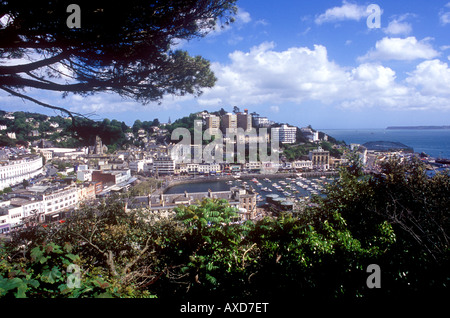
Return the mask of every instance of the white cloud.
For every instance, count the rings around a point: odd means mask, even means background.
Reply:
[[[258,46],[251,48],[249,52],[235,51],[229,55],[231,62],[228,66],[215,63],[211,66],[219,79],[215,87],[210,90],[205,91],[204,95],[200,97],[201,103],[217,102],[217,97],[223,102],[239,104],[255,104],[266,101],[277,103],[285,101],[292,101],[299,102],[311,98],[325,101],[336,91],[346,74],[335,63],[328,61],[326,47],[315,45],[313,50],[303,47],[293,47],[281,52],[273,50],[275,46],[273,42],[265,42]]]
[[[413,36],[405,38],[394,38],[386,37],[381,40],[376,42],[375,49],[370,50],[367,54],[359,58],[360,61],[373,60],[405,60],[409,61],[417,59],[429,59],[437,57],[439,53],[433,49],[429,42],[429,37],[419,41],[414,37]]]
[[[450,97],[450,69],[447,63],[441,61],[437,59],[425,61],[416,66],[416,68],[410,75],[406,80],[406,82],[418,88],[424,95],[441,96],[446,96]]]
[[[251,17],[249,13],[243,9],[242,8],[238,8],[238,11],[236,15],[236,21],[243,24],[249,23],[251,21]]]
[[[441,24],[445,26],[445,25],[450,23],[450,11],[447,11],[443,9],[439,12],[439,19]],[[450,8],[450,2],[445,5],[446,8]]]
[[[315,20],[315,23],[320,25],[320,24],[328,22],[334,22],[348,20],[353,20],[358,21],[362,18],[368,16],[365,6],[361,6],[354,3],[350,3],[346,1],[343,1],[342,6],[338,7],[334,7],[326,10],[325,13],[318,15]]]
[[[255,26],[260,26],[258,25],[266,26],[270,24],[266,21],[267,20],[262,19],[255,21]]]
[[[407,15],[403,15],[397,18],[396,18],[389,22],[388,26],[385,28],[383,28],[383,32],[389,35],[407,35],[411,33],[412,31],[412,27],[410,23],[403,21],[406,19]]]
[[[306,106],[311,103],[319,102],[330,107],[339,107],[351,109],[361,109],[373,107],[384,109],[427,109],[450,110],[450,65],[437,59],[421,60],[410,73],[406,73],[406,79],[401,80],[395,70],[376,61],[369,60],[353,67],[342,66],[330,59],[326,47],[321,45],[316,45],[311,48],[305,47],[293,47],[283,50],[276,50],[274,42],[265,42],[246,51],[237,50],[231,53],[227,63],[212,63],[211,67],[218,79],[216,85],[212,88],[204,90],[204,94],[195,99],[191,96],[175,97],[167,96],[162,100],[162,105],[152,104],[141,108],[137,103],[122,99],[114,94],[100,94],[83,98],[71,94],[65,99],[60,99],[60,94],[54,92],[45,94],[43,101],[69,108],[73,111],[84,113],[124,113],[145,109],[149,111],[165,109],[175,109],[193,104],[194,99],[200,106],[221,107],[228,105],[248,106],[255,105],[264,105],[273,113],[282,112],[285,104]],[[418,42],[411,49],[419,50],[422,41]],[[438,54],[425,44],[424,48],[431,49],[432,56]],[[378,52],[388,53],[379,49]],[[399,45],[404,48],[409,46]]]
[[[279,106],[270,106],[270,111],[274,113],[278,113],[279,111]]]
[[[272,112],[283,111],[283,104],[308,105],[308,102],[317,101],[327,105],[353,109],[376,107],[383,109],[450,109],[450,78],[448,65],[437,60],[425,61],[419,64],[414,72],[408,75],[408,80],[399,80],[396,73],[392,68],[384,66],[378,62],[366,62],[352,68],[341,66],[330,60],[324,46],[316,45],[312,48],[302,47],[292,47],[282,51],[276,51],[274,42],[266,42],[252,48],[248,52],[236,51],[229,55],[229,64],[213,63],[212,67],[218,79],[215,87],[207,90],[198,99],[198,103],[203,106],[244,105],[267,105]]]

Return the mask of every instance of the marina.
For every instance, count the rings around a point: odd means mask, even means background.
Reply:
[[[267,198],[276,195],[277,199],[286,201],[297,202],[305,201],[315,195],[323,195],[326,186],[333,182],[337,178],[333,176],[307,177],[300,176],[294,177],[283,177],[264,178],[254,178],[245,180],[238,178],[231,180],[215,180],[205,181],[201,183],[188,183],[175,185],[168,188],[163,193],[169,194],[189,192],[216,191],[226,191],[234,187],[241,187],[247,189],[251,189],[257,193],[257,203],[259,207],[267,202]]]

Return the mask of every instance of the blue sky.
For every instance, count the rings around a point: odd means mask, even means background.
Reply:
[[[167,96],[161,104],[141,105],[110,94],[101,94],[88,97],[70,96],[65,99],[54,93],[33,95],[53,104],[63,106],[80,113],[91,114],[91,119],[115,118],[131,125],[136,119],[149,120],[157,118],[162,122],[172,121],[193,112],[204,110],[213,111],[222,108],[229,111],[235,106],[249,109],[278,122],[301,126],[311,125],[317,129],[380,128],[393,125],[450,125],[450,1],[350,1],[238,0],[239,11],[235,23],[228,27],[214,31],[203,38],[177,44],[178,48],[189,51],[191,55],[201,55],[211,61],[213,70],[218,80],[214,88],[205,90],[200,98]],[[0,109],[33,111],[50,114],[45,108],[0,94]],[[373,18],[367,10],[369,4],[376,4],[380,9],[380,27],[373,27]]]

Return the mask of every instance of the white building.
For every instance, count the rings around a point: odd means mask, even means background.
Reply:
[[[8,209],[4,208],[0,208],[0,234],[9,232],[10,228],[9,212]]]
[[[266,117],[261,117],[253,116],[252,118],[253,122],[253,126],[258,127],[258,128],[263,127],[267,128],[271,126],[274,123],[271,121]]]
[[[263,164],[259,161],[249,161],[251,162],[247,162],[244,164],[244,168],[247,170],[260,170],[262,165]]]
[[[92,170],[78,170],[77,173],[77,180],[84,182],[88,181],[92,181]]]
[[[9,228],[12,229],[20,225],[24,216],[23,206],[12,206],[12,205],[6,208],[8,212],[8,219],[7,223],[9,224]]]
[[[144,161],[143,172],[152,172],[153,170],[153,160],[151,159]]]
[[[75,207],[78,202],[77,195],[77,186],[68,186],[70,187],[61,188],[51,192],[43,195],[43,201],[45,214],[51,214],[56,215],[56,212],[60,212],[62,210],[71,208]]]
[[[0,191],[7,187],[23,182],[24,179],[27,180],[32,178],[42,173],[43,173],[43,162],[42,157],[38,156],[29,156],[18,159],[0,161]]]
[[[303,169],[308,170],[306,169],[311,169],[313,168],[313,164],[311,160],[300,160],[292,162],[292,168],[297,169]]]
[[[153,173],[162,174],[174,174],[175,166],[175,161],[168,156],[157,157],[153,162]]]
[[[11,229],[28,221],[41,222],[52,220],[57,220],[60,216],[60,212],[76,207],[79,201],[77,195],[78,188],[74,185],[70,186],[62,187],[34,186],[27,188],[27,190],[20,192],[9,201],[10,205],[0,209],[0,214],[2,217],[0,220],[0,232],[5,230],[5,216],[3,215],[6,209],[9,217],[7,227]],[[3,203],[8,203],[7,201]]]
[[[280,127],[272,127],[271,130],[271,136],[274,140],[278,140],[281,143],[295,143],[296,141],[296,135],[297,127],[292,127],[285,124],[284,124]]]
[[[221,170],[220,165],[221,164],[215,163],[201,163],[203,164],[198,164],[198,172],[201,173],[209,174],[210,173],[216,173],[216,172]]]
[[[93,169],[89,169],[88,165],[79,165],[77,168],[77,174],[76,172],[77,180],[84,182],[88,181],[92,181],[92,173]]]
[[[15,206],[11,205],[11,200],[5,201],[0,201],[0,234],[9,232],[12,228],[16,227],[20,224],[23,217],[23,211],[22,206]]]
[[[310,142],[314,142],[319,141],[319,132],[317,131],[313,131],[311,128],[307,127],[302,127],[301,130],[303,134]]]
[[[136,160],[134,161],[130,161],[129,164],[129,169],[133,172],[142,172],[144,169],[144,164],[145,164],[144,160]]]
[[[197,163],[187,163],[186,165],[186,169],[188,173],[197,173],[199,169],[199,164]]]
[[[39,151],[43,156],[47,162],[53,159],[53,151],[51,150],[44,149],[40,149]]]

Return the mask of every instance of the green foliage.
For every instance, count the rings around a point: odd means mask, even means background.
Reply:
[[[30,142],[41,139],[44,136],[55,144],[64,147],[70,147],[91,146],[94,144],[96,135],[100,137],[105,145],[113,145],[119,148],[129,143],[125,136],[125,132],[129,129],[127,125],[116,120],[103,119],[100,123],[86,118],[74,117],[76,119],[73,124],[72,121],[60,116],[48,116],[36,113],[24,112],[14,112],[15,120],[12,120],[3,118],[2,120],[7,126],[7,132],[15,132],[17,139]],[[15,145],[16,141],[12,140],[5,136],[0,139],[0,145],[11,146]],[[38,125],[37,130],[42,134],[37,137],[28,136],[29,131],[36,129],[31,125]],[[50,126],[51,122],[57,123],[63,132],[57,132],[55,128]],[[57,139],[62,139],[62,141],[57,141]],[[25,122],[28,120],[32,122]]]
[[[364,176],[356,161],[341,169],[341,178],[327,188],[326,197],[319,197],[299,215],[282,214],[277,218],[266,218],[256,221],[239,222],[239,214],[224,200],[206,199],[193,205],[177,207],[173,218],[154,218],[144,211],[126,212],[119,198],[113,198],[97,206],[86,207],[63,224],[28,229],[15,236],[12,244],[3,250],[0,265],[2,295],[36,297],[91,297],[108,295],[114,297],[151,297],[155,295],[162,299],[190,298],[194,297],[243,300],[247,298],[289,300],[310,297],[323,299],[370,298],[374,295],[390,297],[438,294],[448,289],[450,177],[442,173],[429,178],[419,161],[406,162],[392,161],[386,163],[380,175]],[[68,263],[77,263],[83,269],[82,288],[61,293],[65,283]],[[366,286],[368,264],[378,264],[382,272],[382,289],[372,290]]]
[[[425,294],[429,291],[435,293],[446,288],[448,281],[449,249],[448,243],[450,202],[450,176],[446,174],[438,174],[430,178],[427,174],[424,166],[418,159],[402,162],[396,158],[383,163],[381,173],[371,176],[364,176],[356,159],[341,171],[341,179],[328,189],[326,198],[317,199],[318,206],[314,212],[315,222],[319,222],[326,218],[330,218],[331,211],[338,211],[346,221],[348,230],[359,240],[364,248],[373,250],[376,263],[384,269],[384,293],[406,294],[420,291]],[[380,246],[373,249],[374,243]]]
[[[114,294],[114,290],[108,282],[94,272],[102,273],[102,270],[93,268],[89,271],[79,272],[68,270],[69,266],[79,266],[73,268],[79,268],[84,264],[79,256],[71,253],[73,247],[68,243],[61,247],[52,242],[51,243],[34,247],[26,258],[21,259],[18,263],[6,261],[6,258],[2,258],[0,269],[0,297],[32,298],[79,297],[112,297]]]
[[[130,191],[131,196],[142,196],[151,194],[156,189],[161,186],[162,182],[162,181],[156,179],[150,178],[143,181],[141,182],[131,188]]]
[[[301,145],[294,145],[282,144],[283,150],[283,154],[289,162],[290,161],[298,160],[303,156],[307,156],[311,150],[318,148],[316,146],[311,144]]]

